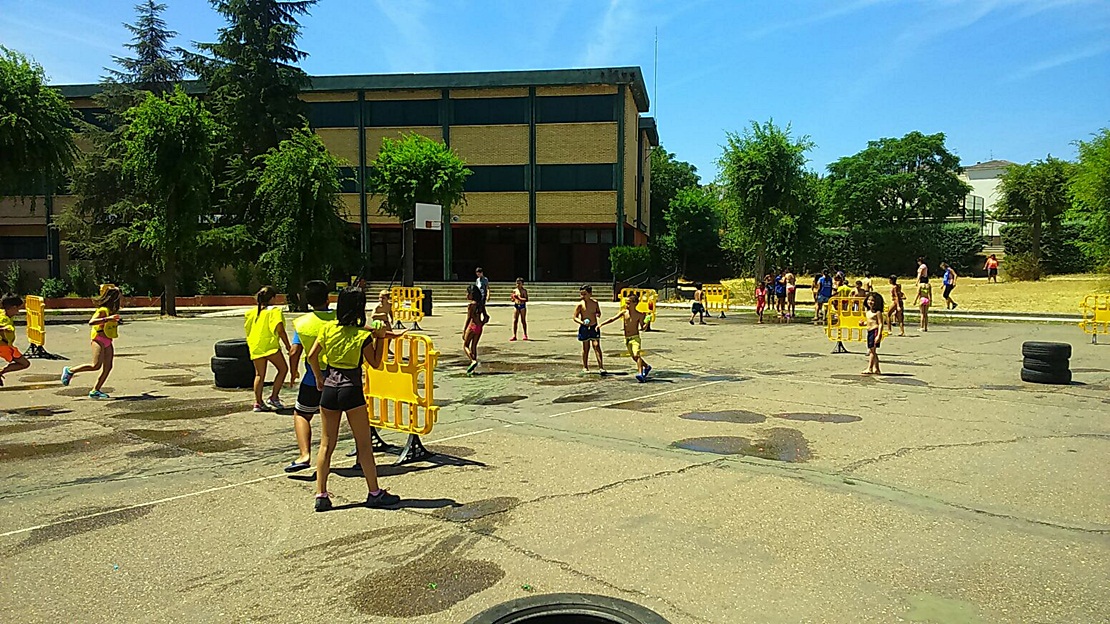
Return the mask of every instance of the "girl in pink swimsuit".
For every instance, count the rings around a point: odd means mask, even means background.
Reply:
[[[471,361],[471,363],[466,370],[467,375],[473,374],[478,365],[478,344],[485,324],[489,322],[489,317],[485,308],[485,299],[477,286],[472,284],[468,288],[467,294],[469,302],[466,321],[463,332],[463,346],[464,352]]]

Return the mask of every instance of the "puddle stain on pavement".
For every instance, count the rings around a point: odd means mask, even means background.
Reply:
[[[26,408],[6,408],[0,411],[0,422],[2,422],[6,416],[25,417],[44,417],[58,415],[72,412],[70,410],[62,408],[48,407],[28,407]]]
[[[695,451],[725,455],[740,455],[756,457],[770,460],[797,463],[805,462],[813,456],[807,440],[798,430],[786,428],[773,428],[763,431],[764,438],[752,440],[744,437],[728,436],[715,436],[688,438],[672,443],[672,447]]]
[[[0,445],[0,462],[15,460],[45,457],[75,453],[82,453],[100,449],[113,444],[121,443],[125,440],[119,434],[107,434],[93,437],[61,442],[39,443],[17,443]]]
[[[227,440],[203,438],[194,431],[190,430],[164,430],[130,429],[125,432],[147,441],[185,449],[199,453],[217,453],[242,448],[246,446],[240,439]]]
[[[872,376],[857,374],[834,374],[829,377],[838,380],[859,383],[873,383],[877,380]]]
[[[500,396],[479,398],[464,402],[475,405],[489,406],[504,405],[511,404],[529,398],[522,395],[506,395]]]
[[[571,394],[562,396],[554,399],[552,402],[557,404],[572,403],[586,403],[600,400],[604,397],[603,393],[597,392],[590,392],[592,393]]]
[[[764,422],[766,418],[764,415],[753,412],[741,410],[731,410],[727,411],[707,412],[693,412],[680,415],[681,419],[711,422],[724,422],[742,424],[756,424]]]
[[[534,383],[544,386],[563,386],[576,385],[584,383],[595,383],[600,381],[600,378],[595,377],[591,378],[558,378],[539,380],[534,381]]]
[[[801,358],[817,358],[824,357],[824,354],[803,352],[804,353],[798,353],[786,354],[786,357]]]
[[[29,422],[7,423],[0,420],[0,435],[10,435],[35,431],[49,428],[63,424],[59,422]]]
[[[61,523],[32,530],[26,539],[10,548],[4,556],[11,556],[43,544],[130,522],[149,514],[152,510],[153,506],[137,507],[105,513],[92,517],[69,520],[62,519]]]
[[[141,409],[127,409],[114,413],[111,417],[115,419],[122,419],[152,421],[185,420],[220,417],[230,415],[244,410],[241,405],[231,404],[220,401],[190,401],[175,399],[160,399],[143,403]]]
[[[861,417],[853,415],[825,413],[781,413],[773,415],[776,418],[797,421],[804,421],[841,424],[862,421]]]

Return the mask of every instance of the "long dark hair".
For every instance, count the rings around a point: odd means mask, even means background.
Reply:
[[[364,289],[356,287],[350,287],[339,292],[336,310],[337,325],[341,326],[362,327],[366,325],[366,298]]]
[[[104,292],[96,301],[97,307],[104,307],[114,314],[120,310],[122,293],[119,288],[114,286],[109,286]]]
[[[268,285],[261,288],[256,294],[257,313],[260,314],[264,307],[270,303],[277,293],[276,289],[273,287]]]
[[[872,292],[868,294],[867,299],[873,302],[869,309],[873,312],[882,312],[884,309],[884,301],[882,295],[876,292]]]
[[[467,289],[467,297],[476,304],[475,310],[475,315],[479,315],[484,311],[485,305],[485,299],[482,295],[481,289],[475,284],[470,284]]]

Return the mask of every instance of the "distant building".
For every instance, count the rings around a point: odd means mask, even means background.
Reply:
[[[965,182],[971,185],[972,191],[965,200],[966,210],[983,213],[983,234],[991,239],[992,245],[1000,244],[1000,227],[1005,224],[994,219],[996,206],[1000,198],[998,187],[1000,183],[1000,179],[1008,167],[1016,163],[1006,160],[991,160],[965,167],[964,173],[959,176]]]

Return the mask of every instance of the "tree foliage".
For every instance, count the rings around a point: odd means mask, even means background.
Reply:
[[[1069,185],[1072,164],[1049,156],[1047,158],[1022,165],[1010,165],[1000,179],[999,200],[996,205],[996,216],[1004,221],[1030,224],[1032,231],[1031,254],[1034,262],[1040,262],[1042,249],[1041,242],[1043,227],[1047,224],[1055,224],[1070,206]]]
[[[71,128],[73,116],[69,105],[58,91],[46,85],[46,78],[42,67],[18,52],[0,46],[0,197],[7,195],[25,196],[38,194],[43,184],[55,184],[62,180],[74,162],[76,149]]]
[[[718,258],[720,247],[720,208],[717,188],[711,186],[703,187],[694,186],[681,189],[676,194],[665,213],[666,232],[660,236],[660,244],[670,259],[676,261],[683,274],[688,275],[691,270],[700,270]]]
[[[1089,141],[1076,141],[1079,157],[1070,184],[1070,190],[1075,202],[1075,215],[1086,220],[1091,239],[1085,246],[1088,252],[1104,265],[1110,266],[1110,128],[1103,128]]]
[[[169,46],[170,42],[178,33],[169,29],[161,16],[167,5],[151,0],[135,5],[137,17],[135,24],[123,24],[134,35],[131,42],[124,45],[135,54],[128,57],[112,56],[119,69],[107,69],[111,81],[127,84],[130,88],[162,94],[184,78],[185,71],[180,50]]]
[[[680,190],[698,185],[699,177],[695,166],[687,162],[676,159],[675,154],[668,151],[661,145],[652,149],[650,155],[650,225],[652,236],[657,237],[667,232],[666,210]]]
[[[829,165],[831,191],[830,198],[839,224],[868,223],[889,225],[915,219],[941,220],[957,212],[971,187],[958,178],[961,169],[958,157],[946,150],[944,133],[926,135],[915,130],[900,138],[885,138],[868,142],[868,146],[857,154],[841,158]]]
[[[615,280],[624,280],[642,274],[650,269],[652,261],[650,248],[643,246],[613,246],[609,251],[610,265]]]
[[[345,226],[340,213],[340,163],[327,149],[320,138],[305,126],[260,158],[263,163],[258,189],[264,220],[262,235],[267,247],[260,260],[278,287],[295,299],[302,289],[306,276],[323,276],[341,257],[339,242]],[[298,300],[294,305],[303,308]]]

